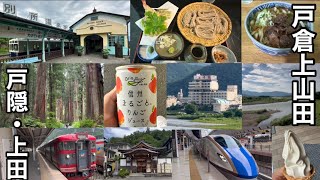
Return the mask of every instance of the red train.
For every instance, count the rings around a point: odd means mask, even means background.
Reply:
[[[52,140],[41,147],[39,149],[43,155],[59,169],[68,180],[82,180],[87,179],[92,176],[94,171],[96,168],[96,139],[94,136],[83,133],[78,133],[76,134],[72,134],[62,135]]]

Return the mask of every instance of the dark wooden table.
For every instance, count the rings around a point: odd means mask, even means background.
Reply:
[[[238,62],[241,62],[241,0],[215,0],[214,4],[223,10],[230,18],[232,22],[232,32],[230,36],[227,41],[222,44],[226,46],[232,50],[237,58]],[[131,51],[130,55],[131,63],[146,63],[140,60],[136,52],[139,45],[142,34],[141,29],[134,23],[138,20],[144,17],[144,10],[142,5],[141,0],[131,0],[131,8],[130,31],[131,29],[130,38],[130,43]],[[176,32],[180,34],[176,21],[177,16],[181,9],[187,5],[194,2],[202,2],[197,0],[169,0],[169,1],[178,7],[180,7],[174,19],[168,29],[169,32]],[[157,8],[167,2],[168,0],[147,0],[147,4],[151,7]],[[207,63],[213,63],[211,55],[211,51],[212,47],[208,47],[208,56]],[[190,41],[189,43],[184,37],[185,49],[190,45]],[[184,52],[182,52],[180,56],[176,60],[183,60],[183,56]]]

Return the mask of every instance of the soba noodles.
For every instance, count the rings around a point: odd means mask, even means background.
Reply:
[[[184,27],[186,27],[190,28],[191,32],[195,34],[197,36],[201,38],[209,39],[213,39],[217,34],[223,34],[227,33],[228,27],[229,25],[227,20],[214,10],[196,10],[194,11],[190,11],[185,14],[182,20],[182,23]]]

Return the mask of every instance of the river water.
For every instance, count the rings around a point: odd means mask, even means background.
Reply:
[[[269,110],[276,110],[280,112],[278,112],[273,114],[267,119],[259,123],[258,126],[263,126],[270,125],[272,121],[278,118],[281,118],[292,113],[292,101],[287,101],[289,102],[282,102],[266,104],[247,105],[243,105],[243,111],[253,111],[266,109]]]

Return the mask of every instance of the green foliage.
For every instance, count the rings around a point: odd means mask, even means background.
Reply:
[[[179,119],[185,119],[190,120],[202,118],[223,118],[223,115],[221,114],[205,113],[198,113],[196,114],[181,114],[176,117]]]
[[[221,117],[223,118],[201,118],[193,120],[191,121],[193,122],[197,122],[215,124],[222,124],[224,125],[204,126],[200,126],[200,127],[208,129],[228,129],[226,130],[235,129],[241,129],[242,127],[242,122],[241,118],[225,118]]]
[[[8,48],[9,44],[9,38],[0,38],[0,55],[3,54],[8,54],[9,52],[9,46]]]
[[[198,110],[201,111],[212,111],[213,109],[213,105],[198,105]]]
[[[242,113],[243,114],[241,110],[236,110],[234,114],[235,117],[242,117]]]
[[[269,111],[265,109],[262,110],[259,110],[255,112],[258,114],[263,114]]]
[[[120,169],[119,174],[120,177],[123,178],[124,178],[130,174],[129,170],[125,169]]]
[[[198,110],[196,105],[194,104],[187,104],[185,107],[185,112],[188,114],[193,114],[197,112]]]
[[[21,119],[22,123],[25,127],[41,128],[45,128],[46,126],[46,124],[41,122],[39,119],[36,119],[31,116],[27,116]]]
[[[103,49],[102,52],[103,55],[109,55],[109,49]]]
[[[271,123],[272,126],[284,126],[291,125],[292,123],[292,116],[291,114],[286,116],[285,116],[281,118],[273,120]]]
[[[237,109],[230,109],[230,110],[223,112],[223,116],[226,118],[237,117],[242,117],[242,111]]]
[[[84,46],[76,46],[75,49],[79,52],[83,52],[84,48]]]
[[[229,118],[233,116],[232,112],[230,111],[225,111],[224,113],[223,111],[223,115],[225,118]]]
[[[182,89],[185,97],[188,96],[188,83],[192,81],[195,74],[200,73],[198,74],[208,75],[212,74],[217,75],[219,82],[219,90],[226,90],[228,85],[232,84],[234,85],[238,85],[238,89],[241,95],[242,87],[241,89],[242,82],[241,73],[242,75],[241,64],[228,64],[228,66],[224,66],[221,64],[186,64],[179,63],[175,64],[167,64],[167,95],[175,95]]]
[[[78,55],[82,55],[84,51],[84,47],[82,46],[76,46],[75,49]]]
[[[179,104],[171,106],[168,108],[167,109],[167,110],[172,111],[182,110],[183,108],[183,106],[181,105],[177,105]]]
[[[127,143],[131,145],[134,145],[140,142],[141,141],[143,141],[155,147],[162,147],[165,142],[171,137],[171,131],[159,130],[152,130],[154,131],[143,132],[137,131],[131,134],[122,138],[113,137],[110,139],[110,143]]]
[[[319,126],[320,126],[320,101],[318,98],[316,101],[316,111],[315,109],[316,113],[316,125]],[[320,95],[319,91],[318,94]]]
[[[155,36],[160,34],[166,31],[167,29],[165,21],[166,21],[166,17],[161,15],[158,15],[158,13],[150,11],[147,11],[146,10],[144,19],[142,20],[142,24],[144,28],[144,32],[146,35]]]
[[[260,116],[259,117],[257,120],[258,124],[259,123],[269,118],[271,115],[267,114],[264,114]]]
[[[243,96],[243,104],[249,105],[252,104],[264,104],[271,103],[282,102],[286,102],[292,99],[290,98],[292,97],[273,97],[265,96],[253,97],[249,96],[249,97],[247,96]]]
[[[44,124],[46,124],[46,128],[63,128],[64,126],[64,124],[56,120],[55,115],[55,113],[53,112],[48,112],[47,115],[46,123]]]
[[[89,119],[86,119],[82,120],[73,122],[72,127],[75,128],[91,128],[96,127],[96,124],[94,120]]]

